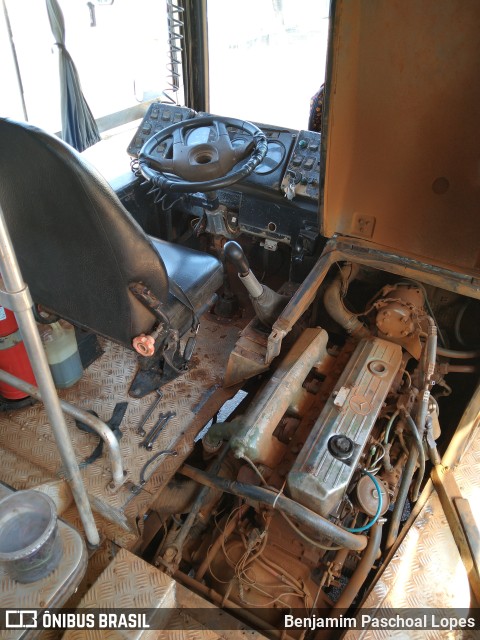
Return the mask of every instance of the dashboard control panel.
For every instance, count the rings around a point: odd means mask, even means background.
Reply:
[[[316,132],[291,130],[262,124],[257,124],[266,134],[268,142],[268,152],[263,162],[255,169],[254,173],[244,180],[245,187],[252,187],[270,192],[271,196],[275,194],[279,198],[301,206],[301,201],[318,204],[319,194],[320,143],[320,134]],[[150,105],[144,118],[127,149],[129,156],[137,157],[144,143],[154,134],[175,123],[206,115],[185,107],[157,102]],[[212,133],[208,126],[190,130],[186,141],[193,145],[208,142]],[[233,145],[245,143],[247,133],[230,126],[228,131]],[[159,154],[166,153],[169,146],[168,142],[154,151]]]
[[[220,190],[218,194],[220,202],[230,208],[238,219],[238,227],[242,232],[264,238],[276,243],[294,243],[303,229],[316,229],[318,225],[318,215],[320,164],[320,133],[294,130],[266,124],[256,123],[267,137],[268,149],[264,159],[249,176],[225,190]],[[129,156],[137,157],[144,143],[153,135],[172,124],[209,115],[205,113],[197,113],[189,108],[160,103],[152,103],[127,149]],[[204,144],[216,139],[216,132],[209,126],[192,126],[185,134],[186,144],[193,145]],[[250,136],[240,128],[228,125],[227,129],[232,145],[244,145]],[[151,153],[167,157],[170,152],[172,141],[166,140]],[[189,207],[187,200],[183,207]]]
[[[321,138],[319,133],[303,130],[299,132],[295,146],[291,155],[282,181],[281,188],[288,200],[292,200],[297,196],[303,196],[318,201],[319,195],[320,142]]]
[[[153,135],[159,131],[175,123],[192,118],[197,114],[194,110],[180,106],[161,103],[151,103],[143,120],[127,149],[127,153],[133,157],[138,157],[140,151],[145,142]]]

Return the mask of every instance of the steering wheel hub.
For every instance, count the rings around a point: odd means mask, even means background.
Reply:
[[[191,192],[200,191],[206,192],[227,187],[248,176],[263,161],[268,147],[265,134],[252,123],[235,119],[212,116],[206,116],[176,123],[160,131],[146,141],[139,154],[139,168],[144,177],[165,191]],[[189,144],[188,139],[193,129],[209,128],[208,141],[197,144]],[[227,128],[240,130],[246,133],[250,139],[246,143],[233,145]],[[154,150],[171,138],[173,143],[164,154],[158,154]],[[240,167],[236,167],[242,160],[246,160]]]

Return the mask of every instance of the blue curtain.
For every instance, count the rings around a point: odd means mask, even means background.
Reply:
[[[61,97],[62,139],[78,150],[82,151],[100,140],[99,132],[94,118],[82,92],[78,71],[65,45],[65,29],[64,16],[57,0],[45,0],[52,32],[55,39],[55,43],[59,50],[59,62]]]

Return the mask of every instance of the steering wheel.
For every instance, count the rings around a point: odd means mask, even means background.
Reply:
[[[206,192],[227,187],[248,176],[264,160],[268,147],[265,134],[252,123],[236,119],[214,116],[206,116],[176,123],[158,132],[145,142],[139,154],[139,167],[143,176],[164,191],[189,192],[201,191]],[[233,145],[226,127],[233,127],[247,133],[253,139],[238,145]],[[197,144],[188,144],[189,131],[209,127],[208,141]],[[157,148],[170,138],[174,139],[171,148],[165,149],[166,153],[154,153]],[[233,170],[238,163],[247,157],[247,161],[237,169]]]

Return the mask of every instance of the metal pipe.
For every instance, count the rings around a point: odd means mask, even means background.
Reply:
[[[245,287],[252,298],[256,299],[260,297],[264,291],[264,288],[253,273],[251,270],[247,274],[243,275],[239,273],[238,276],[242,283]]]
[[[346,263],[341,269],[333,281],[326,289],[323,298],[324,306],[331,317],[351,335],[358,339],[370,336],[370,333],[354,313],[350,312],[344,305],[342,299],[342,289],[347,288],[349,284],[357,275],[359,270],[359,266],[352,263]]]
[[[452,373],[477,373],[479,370],[477,366],[473,365],[455,365],[445,364],[445,374]]]
[[[174,541],[168,545],[163,554],[163,561],[172,568],[172,566],[176,569],[180,563],[184,543],[187,537],[195,523],[198,515],[208,496],[211,492],[211,488],[215,489],[218,487],[213,487],[203,486],[199,492],[193,504],[187,517]],[[229,450],[228,444],[220,453],[211,466],[210,471],[213,475],[219,472],[223,462]]]
[[[416,449],[412,448],[403,471],[401,482],[390,522],[390,526],[386,543],[386,550],[390,549],[394,544],[398,534],[402,514],[410,485],[414,474],[418,456],[418,453]]]
[[[412,500],[416,501],[418,498],[419,491],[425,470],[425,457],[423,447],[423,441],[430,397],[430,387],[436,364],[437,346],[437,329],[434,319],[427,315],[429,325],[425,351],[424,387],[421,393],[420,405],[417,412],[415,422],[417,429],[413,430],[412,425],[407,419],[411,417],[404,411],[408,424],[415,438],[418,433],[419,443],[416,438],[416,443],[418,451],[418,456],[415,456],[415,463],[420,456],[420,468],[418,477],[412,492]],[[396,523],[392,515],[391,526],[389,536],[393,531],[393,524]],[[415,467],[413,467],[410,479],[410,482],[413,477]],[[394,510],[394,514],[398,503],[398,498]],[[405,499],[408,491],[408,486],[405,493]],[[396,525],[398,530],[399,520]]]
[[[330,267],[336,260],[341,259],[341,253],[336,250],[336,241],[331,240],[326,246],[324,251],[312,269],[300,285],[274,324],[268,339],[267,352],[265,359],[265,364],[270,364],[274,358],[278,356],[280,352],[283,339],[291,330],[294,325],[308,308],[315,298],[319,287],[322,283]]]
[[[426,347],[426,365],[425,370],[426,380],[426,384],[430,384],[435,371],[437,352],[438,352],[437,341],[437,328],[435,322],[431,316],[426,316],[429,324]]]
[[[219,422],[215,423],[209,428],[207,433],[202,440],[202,444],[206,453],[214,453],[220,449],[224,441],[228,441],[238,429],[238,423],[233,420],[230,422]]]
[[[437,446],[434,435],[433,424],[432,412],[429,410],[425,424],[425,437],[426,451],[430,460],[434,466],[438,465],[442,463],[441,457],[438,451]],[[439,413],[439,408],[437,402],[433,396],[430,397],[434,400],[436,409],[437,417]]]
[[[452,350],[441,347],[437,347],[437,354],[440,356],[455,359],[473,359],[480,358],[480,350],[462,351]]]
[[[347,558],[349,554],[349,549],[342,548],[336,552],[332,565],[331,569],[333,574],[337,576],[340,576],[344,565]]]
[[[48,416],[61,458],[66,474],[66,478],[71,487],[88,542],[93,546],[98,546],[101,540],[94,519],[87,493],[85,489],[59,401],[45,353],[32,311],[30,298],[29,302],[22,305],[11,305],[18,307],[14,311],[32,367],[35,377],[38,382]],[[6,223],[2,208],[0,204],[0,270],[3,280],[6,293],[11,295],[13,300],[29,297],[28,289],[23,281]]]
[[[125,480],[119,442],[111,429],[100,419],[86,411],[60,399],[60,406],[64,412],[92,428],[102,439],[109,450],[109,455],[112,468],[112,477],[115,487],[121,486]],[[42,394],[38,388],[5,371],[0,369],[0,380],[21,390],[40,401],[43,401]]]
[[[184,465],[178,470],[181,474],[209,487],[218,489],[255,503],[261,502],[288,515],[310,530],[316,535],[329,538],[336,545],[359,551],[363,550],[367,545],[367,536],[354,534],[338,526],[307,508],[282,494],[260,487],[228,480],[214,476],[188,465]]]
[[[373,524],[367,547],[364,552],[361,559],[347,585],[344,589],[339,599],[335,604],[333,610],[345,610],[349,608],[372,568],[380,548],[384,520],[382,519]]]

